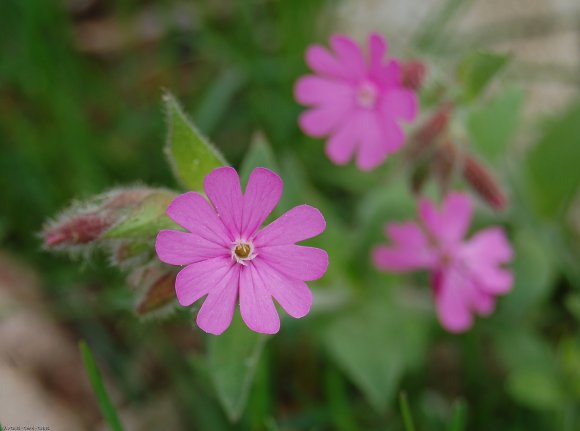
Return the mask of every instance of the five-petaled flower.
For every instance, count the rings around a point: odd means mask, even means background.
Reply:
[[[310,46],[306,53],[306,62],[317,75],[304,76],[298,80],[295,89],[295,97],[299,102],[312,108],[300,116],[299,123],[304,133],[316,137],[329,136],[326,146],[326,153],[331,160],[338,164],[346,164],[356,151],[356,165],[362,170],[370,170],[381,164],[389,153],[397,152],[406,139],[398,121],[413,121],[417,113],[417,100],[414,92],[402,86],[400,64],[396,59],[384,60],[388,44],[379,34],[370,34],[368,41],[369,51],[367,60],[357,44],[351,39],[342,35],[335,35],[330,38],[330,44],[336,55],[332,55],[324,48],[318,45]]]
[[[177,298],[181,305],[188,306],[207,295],[197,315],[197,325],[207,333],[220,334],[229,327],[238,302],[243,320],[253,331],[272,334],[279,331],[280,321],[273,299],[292,317],[301,318],[309,312],[312,302],[312,294],[305,281],[321,278],[327,270],[328,256],[325,250],[294,244],[320,234],[326,228],[325,220],[319,210],[307,205],[296,206],[262,229],[261,225],[276,206],[281,196],[283,186],[281,178],[275,173],[265,168],[257,168],[250,174],[246,190],[242,195],[239,176],[232,167],[215,168],[205,179],[204,186],[209,202],[199,193],[189,192],[177,197],[168,207],[167,215],[190,232],[164,230],[159,233],[156,242],[156,251],[161,261],[174,265],[186,265],[178,274],[175,285]]]
[[[512,250],[503,230],[497,227],[487,228],[481,231],[468,240],[463,239],[470,224],[472,213],[472,203],[467,195],[455,192],[448,195],[439,211],[429,200],[421,200],[419,204],[420,223],[410,222],[398,224],[393,223],[386,226],[386,234],[394,243],[390,246],[379,246],[374,249],[373,256],[376,265],[383,270],[398,272],[412,271],[422,269],[430,270],[432,275],[432,283],[439,320],[446,329],[453,332],[461,332],[470,328],[473,322],[473,314],[488,315],[494,310],[495,296],[507,293],[511,289],[513,281],[511,272],[502,266],[512,259]]]

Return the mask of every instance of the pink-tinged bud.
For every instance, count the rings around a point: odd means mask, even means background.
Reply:
[[[43,233],[44,245],[48,248],[56,248],[62,246],[71,246],[87,244],[95,240],[111,226],[114,220],[109,214],[87,213],[89,214],[81,214],[65,218],[46,228]]]
[[[438,149],[434,159],[433,172],[434,170],[434,176],[441,190],[443,195],[445,195],[449,192],[458,162],[460,162],[460,156],[459,151],[448,137]]]
[[[177,274],[177,271],[167,271],[167,272],[158,277],[148,288],[146,292],[137,305],[136,312],[141,315],[157,310],[172,302],[175,298],[175,287],[174,287]]]
[[[412,90],[416,91],[420,89],[424,81],[426,75],[427,69],[424,63],[418,60],[412,60],[401,63],[401,82],[403,86]]]
[[[144,293],[136,305],[135,310],[141,316],[163,309],[175,299],[175,281],[178,271],[174,269],[159,265],[158,263],[152,263],[139,267],[131,272],[127,280],[128,284],[132,287]]]
[[[414,160],[419,157],[423,156],[426,151],[433,151],[432,147],[446,130],[451,119],[453,108],[453,103],[447,102],[439,106],[435,112],[429,118],[414,134],[411,138],[411,142],[408,157],[410,160]]]
[[[88,245],[98,240],[113,226],[122,219],[149,196],[159,190],[144,188],[128,188],[114,190],[97,196],[83,204],[76,204],[67,210],[55,221],[49,223],[43,230],[42,235],[44,246],[48,249],[78,249],[78,246]]]
[[[462,173],[464,178],[482,198],[494,208],[498,210],[504,209],[507,203],[507,198],[500,186],[486,167],[469,154],[463,154]]]

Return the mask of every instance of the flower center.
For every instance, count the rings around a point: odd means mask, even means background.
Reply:
[[[237,256],[238,257],[243,259],[248,257],[250,255],[251,251],[249,244],[239,244],[235,247],[234,251]]]
[[[378,90],[375,84],[369,81],[363,81],[359,86],[357,91],[356,98],[357,102],[360,107],[367,108],[369,109],[374,107],[376,104],[378,96]]]
[[[245,266],[247,264],[246,262],[255,258],[257,254],[255,253],[254,248],[252,243],[241,240],[236,240],[232,245],[231,251],[232,259],[236,261],[236,262]]]

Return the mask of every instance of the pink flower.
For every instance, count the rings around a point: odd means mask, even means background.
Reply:
[[[461,193],[451,193],[444,201],[443,206],[439,211],[429,200],[422,200],[419,205],[420,223],[410,222],[398,224],[387,224],[386,235],[391,238],[393,246],[377,246],[373,252],[374,261],[379,268],[389,271],[402,272],[426,269],[431,271],[433,288],[438,316],[442,325],[451,332],[461,332],[470,328],[473,322],[472,314],[489,315],[494,310],[495,296],[507,293],[511,289],[513,280],[511,272],[501,266],[512,259],[512,249],[502,229],[497,227],[488,228],[481,231],[468,240],[464,240],[472,215],[472,205],[468,196]]]
[[[306,52],[306,62],[318,75],[309,75],[299,79],[295,88],[295,96],[297,101],[312,108],[301,115],[299,123],[303,131],[310,136],[319,137],[329,136],[326,147],[327,156],[336,164],[346,164],[356,151],[357,157],[357,166],[362,170],[370,170],[382,163],[388,154],[396,152],[404,143],[405,137],[398,121],[412,121],[417,115],[417,101],[414,92],[403,87],[401,79],[401,67],[398,61],[393,59],[384,61],[387,45],[385,40],[379,34],[370,34],[368,41],[369,51],[367,60],[358,45],[351,39],[342,35],[331,36],[330,43],[336,55],[331,55],[323,46],[311,45]]]
[[[197,325],[206,332],[219,335],[229,327],[238,301],[242,318],[249,328],[257,332],[273,334],[279,331],[280,321],[273,299],[292,317],[301,318],[309,312],[312,302],[312,294],[305,282],[322,277],[327,270],[328,256],[324,250],[294,244],[317,235],[325,230],[325,219],[317,209],[307,205],[296,206],[264,228],[259,228],[280,200],[283,186],[282,181],[276,173],[264,168],[256,168],[251,174],[243,195],[238,174],[232,167],[215,168],[205,179],[204,187],[210,203],[199,193],[189,192],[177,197],[166,210],[169,217],[189,231],[161,230],[156,241],[156,250],[160,260],[173,265],[186,265],[177,276],[175,285],[178,301],[183,306],[188,306],[207,295],[197,315]]]

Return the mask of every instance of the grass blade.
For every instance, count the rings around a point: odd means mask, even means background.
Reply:
[[[464,431],[466,428],[467,410],[467,406],[464,400],[458,400],[454,405],[452,418],[449,427],[448,431]]]
[[[124,431],[116,410],[111,401],[104,385],[100,372],[90,349],[85,341],[80,341],[79,347],[84,365],[92,387],[97,399],[101,411],[106,421],[109,425],[112,431]]]
[[[408,402],[406,393],[401,391],[400,396],[400,406],[404,424],[406,431],[415,431],[415,429],[410,409]]]

